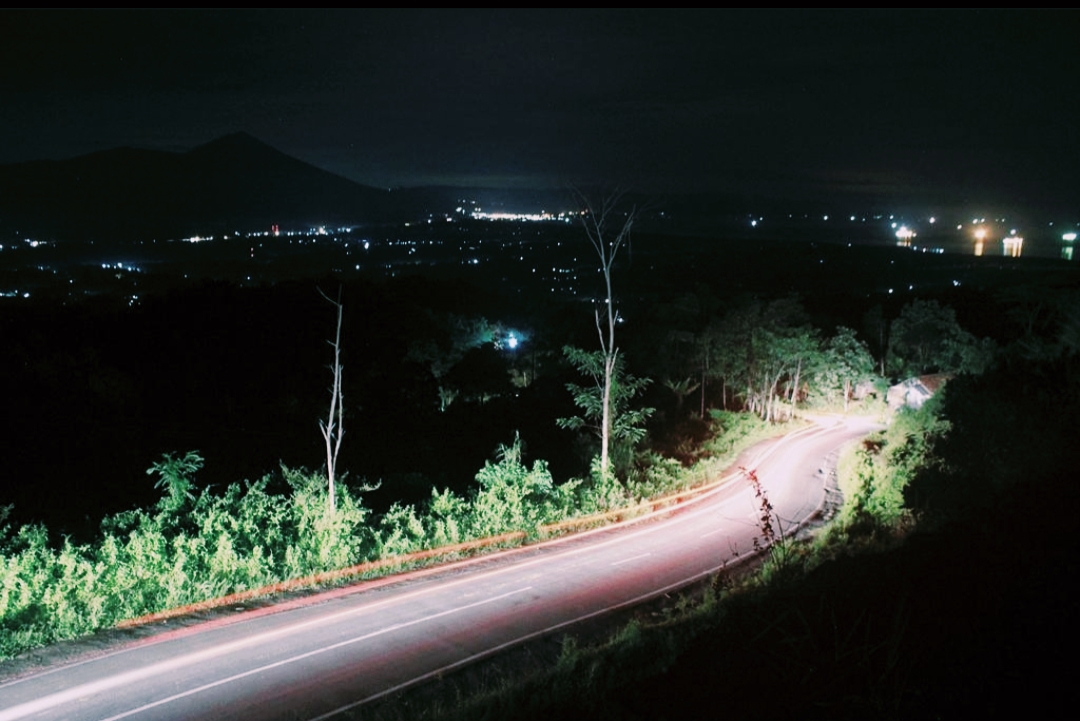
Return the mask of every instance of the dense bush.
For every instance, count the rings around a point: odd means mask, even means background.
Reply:
[[[280,477],[229,485],[220,495],[205,489],[195,496],[193,476],[203,463],[199,454],[189,453],[180,458],[168,456],[151,468],[164,492],[154,509],[129,511],[104,519],[96,544],[52,543],[44,526],[27,525],[16,531],[0,527],[0,655],[9,655],[31,646],[80,635],[133,617],[279,581],[353,564],[370,556],[378,544],[366,525],[368,513],[345,485],[340,489],[336,513],[327,508],[324,478],[283,468]],[[276,495],[267,490],[272,481],[284,481],[290,492]]]
[[[933,452],[935,446],[949,430],[949,423],[941,418],[939,396],[917,410],[905,409],[898,413],[886,430],[869,435],[860,444],[849,449],[840,461],[839,478],[845,501],[838,519],[839,530],[853,536],[877,534],[903,528],[910,519],[911,511],[905,500],[905,493],[916,476],[938,462]]]

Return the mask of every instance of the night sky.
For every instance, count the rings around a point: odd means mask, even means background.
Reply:
[[[1080,15],[1073,11],[479,11],[0,11],[0,163],[64,158],[121,146],[183,151],[230,132],[245,131],[291,155],[364,184],[382,187],[440,184],[494,187],[548,187],[601,182],[654,193],[724,192],[792,198],[871,197],[917,198],[936,202],[1037,204],[1061,208],[1080,207],[1080,73]]]

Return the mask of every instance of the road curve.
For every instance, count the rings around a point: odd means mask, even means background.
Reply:
[[[753,550],[760,508],[744,475],[740,473],[688,506],[637,522],[511,552],[433,572],[408,575],[396,583],[367,584],[328,593],[283,611],[240,614],[226,623],[210,623],[167,634],[101,656],[54,668],[0,686],[0,721],[58,718],[95,721],[187,719],[328,719],[388,693],[581,620],[642,601],[702,577]],[[785,532],[811,516],[824,502],[826,462],[843,444],[872,430],[868,422],[838,422],[814,426],[759,446],[748,464],[760,481]]]

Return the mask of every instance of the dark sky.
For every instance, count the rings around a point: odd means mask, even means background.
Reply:
[[[786,196],[941,194],[951,200],[1041,202],[1080,208],[1080,22],[1076,11],[480,11],[0,11],[0,163],[70,156],[124,145],[182,151],[241,129],[296,157],[363,183],[379,186],[434,184],[541,186],[601,182],[653,192],[730,191]]]

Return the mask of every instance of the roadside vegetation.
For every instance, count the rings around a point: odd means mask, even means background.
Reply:
[[[557,485],[543,460],[526,463],[520,438],[498,449],[495,458],[477,473],[473,490],[465,495],[433,488],[426,502],[412,504],[394,503],[383,513],[374,513],[364,506],[363,495],[372,488],[339,480],[335,509],[328,507],[326,475],[282,467],[279,472],[221,489],[197,488],[197,474],[204,462],[198,452],[165,456],[148,470],[162,496],[155,506],[106,517],[94,542],[81,544],[51,537],[44,525],[0,526],[0,656],[9,657],[28,649],[87,634],[131,619],[254,589],[276,590],[273,585],[373,561],[401,559],[343,576],[349,580],[399,569],[410,564],[409,554],[486,539],[495,539],[485,547],[520,543],[545,535],[544,527],[634,505],[643,500],[705,481],[744,447],[777,432],[752,416],[717,412],[711,461],[690,473],[674,462],[649,453],[642,454],[630,477],[620,482],[596,472],[590,479],[573,479]]]

